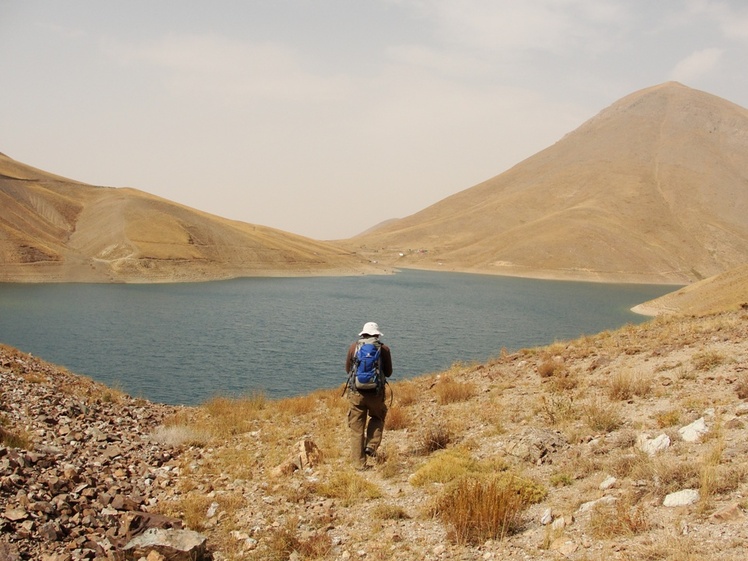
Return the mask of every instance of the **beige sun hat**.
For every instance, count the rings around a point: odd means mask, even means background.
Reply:
[[[359,336],[365,335],[378,336],[384,335],[379,329],[379,325],[375,322],[368,322],[364,324],[362,331],[359,334]]]

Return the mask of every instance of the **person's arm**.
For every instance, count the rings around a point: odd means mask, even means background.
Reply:
[[[381,366],[382,372],[386,377],[390,377],[392,373],[393,369],[392,364],[391,353],[389,347],[385,345],[382,345],[381,350]]]
[[[354,342],[349,348],[346,358],[345,369],[345,373],[350,373],[353,363],[354,354],[356,345]]]

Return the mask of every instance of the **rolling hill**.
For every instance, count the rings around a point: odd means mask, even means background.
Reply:
[[[111,188],[86,185],[33,168],[0,154],[0,282],[166,282],[214,280],[245,276],[348,274],[375,271],[372,265],[345,250],[320,242],[267,227],[223,219],[131,188]]]
[[[342,246],[383,263],[404,267],[495,273],[509,275],[601,281],[685,284],[715,275],[748,262],[748,118],[748,110],[722,99],[672,81],[627,95],[554,144],[499,175],[445,199],[417,213],[339,242]]]

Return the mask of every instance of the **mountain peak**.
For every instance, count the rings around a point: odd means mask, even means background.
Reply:
[[[743,263],[748,252],[748,162],[748,110],[720,98],[672,81],[626,95],[551,146],[497,176],[450,197],[418,213],[352,240],[351,248],[379,247],[378,260],[385,261],[383,253],[397,256],[391,261],[397,265],[570,279],[684,283],[708,277]]]

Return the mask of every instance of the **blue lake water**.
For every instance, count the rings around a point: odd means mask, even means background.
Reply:
[[[484,361],[499,355],[503,347],[510,351],[576,338],[648,319],[628,311],[632,306],[675,290],[674,286],[610,284],[534,280],[506,277],[406,270],[394,275],[308,278],[254,278],[194,284],[0,284],[0,341],[139,397],[158,402],[195,405],[217,395],[237,396],[261,390],[273,399],[341,385],[345,379],[344,364],[346,350],[366,321],[377,321],[393,354],[393,381],[445,369],[456,362]]]

